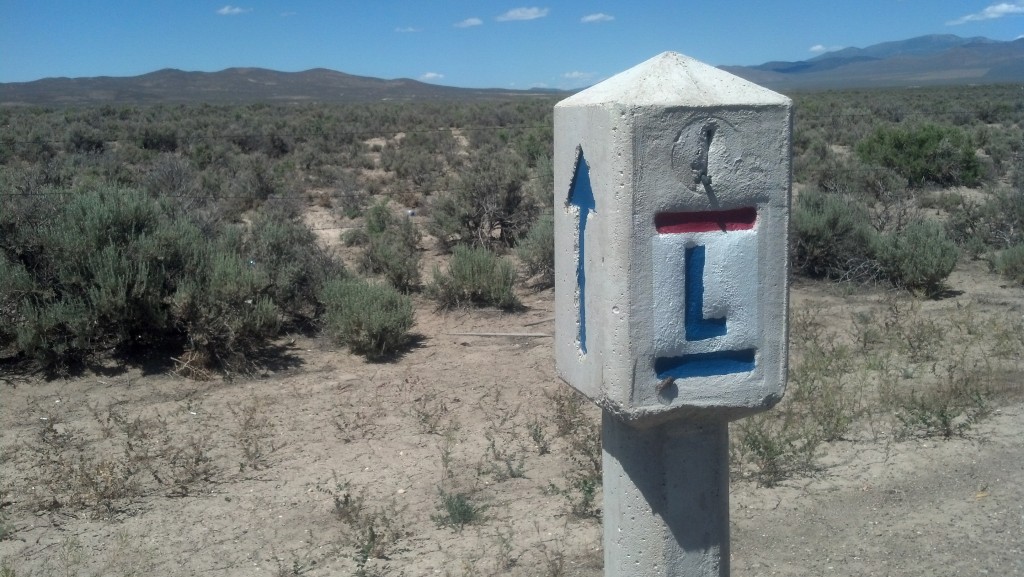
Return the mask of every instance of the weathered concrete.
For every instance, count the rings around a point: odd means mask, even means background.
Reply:
[[[562,378],[602,407],[605,574],[610,577],[719,577],[729,575],[728,474],[728,421],[773,406],[782,396],[786,383],[791,111],[790,99],[678,54],[665,53],[559,103],[555,108],[556,367]]]
[[[729,554],[728,431],[726,422],[672,423],[638,430],[605,411],[603,421],[604,556],[606,577],[723,577],[729,575]]]
[[[556,364],[560,376],[605,409],[641,427],[676,419],[732,419],[773,406],[783,395],[786,369],[787,241],[790,188],[790,138],[791,106],[790,99],[679,54],[665,53],[560,102],[555,106]]]

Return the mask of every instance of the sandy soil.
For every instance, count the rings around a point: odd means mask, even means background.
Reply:
[[[0,483],[6,538],[0,544],[6,575],[311,575],[496,575],[601,576],[601,522],[571,515],[566,479],[573,467],[569,435],[559,435],[555,400],[568,392],[554,375],[551,336],[483,337],[466,333],[551,333],[552,292],[523,292],[525,311],[511,315],[490,310],[436,311],[430,301],[417,302],[417,344],[394,362],[371,364],[326,342],[297,336],[283,340],[276,365],[251,378],[187,380],[162,367],[152,370],[119,366],[67,380],[6,376],[0,384]],[[1023,575],[1024,563],[1024,406],[1020,396],[1006,395],[993,414],[959,437],[902,439],[884,432],[826,444],[814,475],[795,477],[769,489],[737,475],[732,484],[732,575],[803,575],[896,576]],[[986,312],[1019,316],[1024,310],[1024,290],[1003,286],[975,263],[967,263],[950,279],[951,297],[921,305],[938,318],[968,299]],[[844,294],[822,284],[801,282],[793,289],[793,311],[812,306],[830,318],[847,319],[853,307],[882,306],[880,293]],[[461,528],[443,525],[442,495],[463,497],[480,519]],[[1020,373],[1009,374],[1003,390],[1021,390]],[[598,423],[597,409],[585,407],[588,422]],[[364,564],[359,553],[369,542],[372,553]]]

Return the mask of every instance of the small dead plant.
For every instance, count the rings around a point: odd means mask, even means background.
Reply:
[[[242,473],[247,469],[256,471],[268,468],[270,455],[282,447],[274,443],[275,426],[269,419],[269,412],[268,407],[270,403],[269,398],[253,395],[238,406],[228,406],[229,410],[236,420],[237,427],[233,435],[237,445],[241,452],[241,459],[239,463],[239,469]]]

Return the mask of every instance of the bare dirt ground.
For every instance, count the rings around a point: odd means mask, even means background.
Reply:
[[[598,576],[602,574],[600,519],[573,513],[584,497],[567,481],[580,466],[573,443],[594,430],[556,411],[573,406],[566,387],[555,378],[550,336],[486,337],[466,333],[551,333],[552,292],[523,292],[525,311],[509,314],[488,310],[437,311],[429,300],[417,301],[416,345],[392,362],[370,363],[324,341],[297,336],[285,340],[273,367],[249,378],[186,380],[164,367],[149,371],[112,365],[99,372],[64,380],[7,376],[0,385],[0,462],[4,540],[0,541],[3,575],[191,575]],[[990,415],[953,438],[898,435],[878,423],[822,447],[816,470],[765,488],[741,473],[732,480],[732,575],[802,575],[895,576],[1024,575],[1024,398],[1019,369],[1001,373],[1000,394]],[[969,305],[981,315],[1019,319],[1024,311],[1024,290],[1004,286],[978,263],[964,263],[950,280],[950,297],[920,304],[923,315],[940,320]],[[835,325],[847,323],[852,310],[885,306],[883,291],[845,293],[831,285],[801,282],[793,288],[793,312],[812,309]],[[598,424],[598,410],[584,405],[585,423]]]

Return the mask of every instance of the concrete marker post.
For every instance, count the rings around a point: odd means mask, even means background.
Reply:
[[[604,507],[603,511],[605,575],[618,577],[679,576],[724,576],[729,574],[729,514],[728,425],[726,421],[710,421],[703,423],[667,423],[647,429],[636,429],[604,411],[602,427]]]
[[[556,366],[560,377],[603,408],[605,575],[614,577],[725,576],[729,573],[728,476],[728,421],[771,408],[784,393],[787,357],[788,260],[787,255],[790,185],[791,102],[787,98],[680,54],[664,53],[560,102],[555,107]]]

